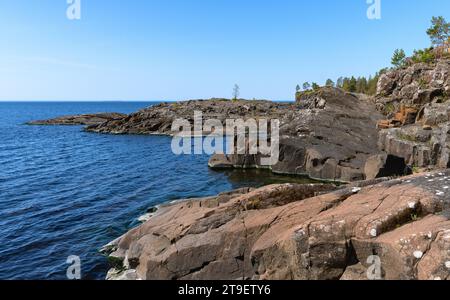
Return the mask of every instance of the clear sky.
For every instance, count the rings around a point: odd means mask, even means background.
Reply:
[[[433,14],[450,18],[450,0],[381,0],[381,20],[369,20],[366,15],[368,4],[363,0],[81,0],[81,20],[71,21],[66,16],[67,0],[0,0],[0,100],[175,100],[216,97],[231,97],[233,85],[237,83],[241,88],[241,97],[286,100],[293,99],[296,85],[306,81],[324,82],[328,78],[335,79],[342,75],[368,75],[390,64],[390,58],[395,48],[404,48],[408,54],[414,49],[430,46],[426,32]]]

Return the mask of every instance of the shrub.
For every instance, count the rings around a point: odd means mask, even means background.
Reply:
[[[426,63],[428,64],[433,62],[436,58],[436,57],[433,51],[433,48],[426,48],[428,49],[420,50],[415,50],[412,58],[413,62],[418,63]]]

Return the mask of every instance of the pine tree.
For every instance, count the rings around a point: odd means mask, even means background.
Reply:
[[[450,23],[446,22],[446,20],[441,16],[437,17],[433,17],[431,22],[432,26],[426,31],[429,36],[433,45],[436,46],[443,46],[445,42],[449,39],[450,29]]]
[[[327,80],[325,85],[329,87],[334,87],[335,86],[335,82],[334,84],[333,80],[329,79]]]
[[[317,83],[313,82],[312,85],[311,84],[313,90],[316,91],[320,89],[320,87]]]
[[[403,49],[396,49],[391,60],[392,65],[393,65],[396,67],[400,67],[404,65],[405,63],[406,55]]]
[[[357,86],[357,82],[356,78],[352,76],[349,82],[349,89],[348,91],[353,93],[356,92]]]
[[[240,89],[239,85],[235,84],[233,88],[233,100],[237,100],[240,94]]]

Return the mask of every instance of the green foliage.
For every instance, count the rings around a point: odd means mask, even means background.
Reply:
[[[316,91],[320,89],[320,87],[317,83],[313,82],[311,86],[314,91]]]
[[[418,82],[419,83],[419,87],[422,89],[426,89],[427,87],[427,83],[425,79],[424,78],[420,78]]]
[[[352,76],[351,78],[344,78],[343,83],[343,87],[342,87],[345,91],[350,92],[352,93],[357,92],[357,88],[358,82],[356,78]]]
[[[335,86],[335,82],[334,84],[333,80],[329,79],[327,80],[325,85],[329,87],[334,87]]]
[[[434,52],[433,53],[433,48],[426,48],[428,49],[419,50],[415,50],[413,55],[412,60],[415,63],[426,63],[428,64],[433,62],[436,58],[436,56]]]
[[[402,132],[398,132],[397,135],[398,138],[402,140],[412,142],[416,142],[417,140],[415,136],[407,134]]]
[[[361,93],[369,95],[374,95],[376,94],[379,77],[389,69],[382,69],[373,76],[365,77],[339,77],[335,83],[329,78],[324,85],[328,86],[334,86],[342,89],[348,92],[355,93]],[[431,63],[435,61],[437,57],[436,55],[437,51],[433,47],[421,50],[415,50],[410,60],[406,56],[404,49],[396,49],[391,60],[392,64],[396,67],[403,67],[411,63]],[[450,23],[446,21],[443,17],[433,17],[431,23],[432,23],[431,27],[427,30],[427,34],[429,35],[434,46],[440,47],[450,45]],[[321,87],[317,84],[313,82],[312,87],[307,81],[303,85],[303,91],[317,90]],[[438,55],[440,57],[445,56],[450,57],[450,53],[446,53],[442,51],[442,53]],[[425,83],[420,83],[421,86],[425,86]],[[298,85],[297,87],[297,92],[299,92]]]
[[[118,257],[108,256],[107,258],[108,262],[111,267],[121,271],[125,270],[124,264],[123,263],[123,259],[117,258]]]
[[[396,49],[391,60],[392,65],[393,65],[396,67],[400,67],[405,65],[406,57],[406,55],[403,49]]]
[[[305,82],[304,84],[303,82],[303,90],[307,91],[308,90],[311,88],[311,84],[310,86],[309,82]]]
[[[433,17],[431,21],[432,25],[431,26],[427,31],[427,33],[429,36],[433,45],[437,46],[441,46],[449,39],[450,35],[450,23],[446,22],[445,18],[441,16],[437,17]]]
[[[301,90],[301,89],[300,85],[297,85],[296,88],[296,93],[300,92]]]
[[[385,105],[385,109],[384,110],[387,114],[394,113],[396,110],[395,105],[391,103],[389,103]]]

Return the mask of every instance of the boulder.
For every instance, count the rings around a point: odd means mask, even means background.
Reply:
[[[367,180],[375,179],[380,177],[381,170],[385,167],[387,159],[387,154],[383,153],[382,154],[374,155],[368,158],[366,162],[365,169],[365,176]]]

